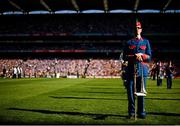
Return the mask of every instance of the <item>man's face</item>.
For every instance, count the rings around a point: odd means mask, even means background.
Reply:
[[[136,27],[136,34],[139,35],[141,34],[142,30],[142,28],[140,27]]]

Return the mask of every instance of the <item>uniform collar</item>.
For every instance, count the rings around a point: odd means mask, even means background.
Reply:
[[[141,37],[139,40],[136,36],[133,40],[137,41],[137,42],[145,40]]]

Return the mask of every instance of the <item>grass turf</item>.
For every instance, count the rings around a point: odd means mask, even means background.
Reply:
[[[111,124],[109,125],[118,124],[125,124],[129,125],[134,124],[163,125],[176,125],[180,124],[180,79],[174,79],[172,89],[166,89],[166,80],[163,80],[163,87],[156,87],[156,81],[148,80],[147,85],[147,97],[145,97],[145,104],[147,115],[146,119],[131,120],[127,119],[127,97],[126,90],[123,85],[122,81],[119,79],[46,79],[42,78],[40,79],[0,79],[0,123],[3,124]]]

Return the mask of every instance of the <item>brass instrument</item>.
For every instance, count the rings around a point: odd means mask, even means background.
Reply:
[[[136,85],[137,69],[137,64],[134,64],[134,94],[137,96],[146,96],[147,92],[144,85],[144,81],[143,72],[143,67],[141,63],[141,76],[142,74],[141,79],[141,88],[140,92],[137,92]]]

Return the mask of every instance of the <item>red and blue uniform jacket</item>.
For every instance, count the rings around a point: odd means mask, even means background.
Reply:
[[[144,38],[139,39],[135,38],[134,38],[130,40],[126,43],[125,44],[123,51],[123,59],[126,61],[128,61],[128,65],[126,70],[127,70],[126,72],[128,76],[134,76],[135,69],[134,68],[134,64],[136,64],[137,68],[136,67],[137,71],[137,76],[142,76],[142,73],[144,77],[147,77],[149,72],[149,69],[148,62],[152,61],[151,60],[151,49],[150,45],[149,40],[148,40]],[[134,55],[137,53],[142,53],[142,57],[143,61],[140,61],[136,60],[136,56]]]

